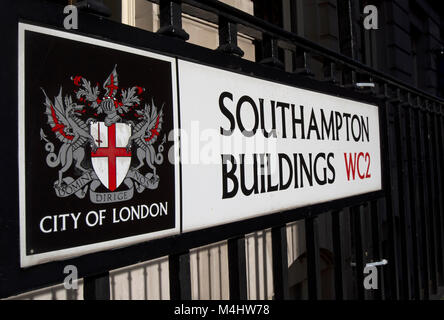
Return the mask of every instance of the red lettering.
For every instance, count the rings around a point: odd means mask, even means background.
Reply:
[[[361,180],[365,179],[365,175],[363,175],[365,174],[361,175],[360,168],[360,158],[365,156],[364,155],[361,151],[361,153],[359,153],[357,161],[357,167],[358,175]]]
[[[365,153],[365,154],[362,152],[358,154],[356,153],[344,153],[345,164],[347,176],[348,181],[357,179],[356,178],[356,170],[357,172],[358,178],[362,180],[371,178],[370,169],[371,158],[369,153]],[[368,164],[366,173],[365,174],[361,173],[360,168],[360,162],[361,158],[364,158],[365,162]]]
[[[353,180],[355,180],[356,161],[356,152],[354,155],[354,160],[352,159],[352,155],[350,152],[349,157],[349,162],[347,159],[347,155],[345,152],[344,156],[347,175],[348,180],[350,181],[350,170],[352,173]]]
[[[370,169],[370,165],[371,161],[369,153],[366,153],[366,154],[365,158],[367,162],[367,158],[368,160],[368,166],[366,176],[367,179],[371,178],[371,174],[369,173]]]

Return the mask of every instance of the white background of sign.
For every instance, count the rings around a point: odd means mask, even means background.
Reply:
[[[185,61],[178,61],[179,82],[180,114],[182,132],[181,145],[183,160],[182,168],[183,214],[183,231],[186,232],[286,210],[381,190],[381,166],[378,107],[367,104],[279,84]],[[220,127],[229,128],[229,122],[219,109],[219,97],[224,90],[234,94],[234,103],[226,99],[225,104],[234,115],[238,99],[244,95],[249,95],[257,102],[259,98],[265,98],[265,111],[269,112],[269,101],[274,100],[306,106],[305,117],[310,117],[311,108],[322,108],[327,112],[334,110],[369,117],[370,142],[348,142],[343,138],[339,141],[278,139],[274,147],[277,152],[290,154],[303,153],[335,152],[334,164],[336,171],[336,182],[330,185],[307,187],[303,189],[295,189],[291,186],[288,190],[254,195],[246,197],[240,192],[232,199],[222,199],[222,167],[220,154],[224,153],[238,155],[239,153],[252,154],[254,150],[249,151],[240,147],[228,149],[227,142],[235,140],[246,143],[248,139],[241,135],[238,129],[233,137],[221,137]],[[344,152],[368,152],[371,156],[371,178],[365,180],[347,181],[344,159]],[[252,118],[253,112],[247,107],[243,113],[247,130],[253,127],[252,119],[248,124],[247,118]],[[258,145],[268,143],[262,134],[256,134]],[[247,169],[247,187],[252,185],[251,170]],[[200,134],[200,143],[196,145],[190,142],[196,134]],[[208,147],[214,140],[219,140],[219,150]],[[279,129],[281,116],[279,110],[276,114]],[[273,183],[278,181],[279,175],[275,172]],[[290,115],[287,120],[287,128],[291,128]],[[270,128],[270,121],[269,117],[266,121],[266,128]],[[361,171],[366,171],[367,166],[361,165]],[[268,150],[273,152],[273,145]],[[207,163],[214,159],[213,163]]]

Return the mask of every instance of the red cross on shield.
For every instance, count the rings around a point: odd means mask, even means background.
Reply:
[[[131,134],[131,128],[129,125],[122,123],[117,123],[110,126],[106,127],[104,122],[97,122],[95,123],[91,123],[90,130],[92,136],[98,148],[95,152],[91,152],[91,157],[93,168],[98,177],[104,186],[113,192],[117,189],[124,180],[130,167],[131,161],[131,152],[127,152],[126,147]]]

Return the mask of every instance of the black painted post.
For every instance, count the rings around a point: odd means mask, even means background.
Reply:
[[[442,200],[440,195],[441,193],[441,182],[438,178],[441,176],[442,164],[439,160],[439,150],[437,133],[436,126],[436,119],[438,115],[434,102],[431,117],[431,145],[432,155],[431,160],[433,168],[433,173],[434,195],[433,193],[434,199],[435,226],[437,241],[436,247],[437,253],[437,261],[438,281],[437,285],[441,287],[444,283],[443,274],[444,270],[443,259],[443,253],[442,249],[444,242],[443,235],[443,231],[440,226],[442,225]]]
[[[356,266],[355,266],[357,286],[357,296],[358,300],[365,300],[364,285],[364,263],[363,250],[362,231],[361,206],[355,206],[350,208],[350,218],[352,225],[352,229],[354,233],[354,237],[353,238],[354,242],[355,254],[355,260]]]
[[[405,177],[406,173],[406,169],[404,167],[406,158],[405,155],[406,143],[404,127],[403,104],[394,104],[395,126],[396,148],[397,177],[398,201],[400,228],[400,243],[401,257],[402,279],[402,289],[400,293],[401,299],[410,300],[410,264],[409,255],[411,254],[409,232],[409,222],[408,201],[409,197],[408,188],[408,181]],[[398,98],[401,101],[401,94],[398,88],[397,92]]]
[[[392,300],[398,300],[398,268],[397,245],[397,231],[395,225],[393,202],[394,202],[393,197],[394,186],[392,181],[394,156],[395,142],[393,131],[392,133],[394,120],[392,107],[390,102],[387,101],[385,105],[385,110],[382,111],[383,123],[383,139],[385,140],[386,148],[386,170],[385,185],[386,201],[385,205],[387,220],[387,232],[388,230],[387,240],[389,259],[388,270],[387,283],[385,287],[386,295],[387,299]],[[390,98],[390,94],[388,85],[384,85],[384,93],[385,97]]]
[[[272,228],[272,245],[273,267],[273,275],[274,297],[275,300],[289,300],[288,275],[288,265],[287,248],[287,244],[286,225],[278,227]]]
[[[406,144],[407,148],[407,156],[408,166],[407,170],[408,174],[408,178],[410,210],[411,215],[410,220],[412,240],[412,250],[413,294],[412,298],[419,300],[421,296],[421,264],[420,266],[421,258],[420,253],[421,249],[420,238],[420,224],[419,215],[421,214],[419,210],[419,203],[417,181],[418,170],[417,165],[416,141],[417,137],[414,133],[415,132],[413,115],[410,96],[409,95],[408,103],[405,107]]]
[[[375,200],[370,202],[370,207],[371,221],[372,237],[373,259],[375,261],[380,261],[383,259],[381,247],[381,234],[380,229],[382,229],[378,209],[378,202],[379,201]],[[384,273],[385,267],[380,267],[378,275],[379,275],[378,280],[378,289],[375,293],[375,300],[383,300],[383,294],[384,286],[383,288],[384,278]]]
[[[245,54],[238,45],[237,24],[229,20],[224,17],[220,16],[219,19],[219,30],[218,28],[219,36],[219,46],[217,50],[225,53],[230,54],[236,55],[241,57]]]
[[[103,0],[82,0],[84,1],[79,1],[75,4],[78,9],[87,12],[99,15],[105,17],[110,17],[112,14],[111,10],[103,3]]]
[[[268,34],[264,33],[263,35],[262,46],[263,57],[260,63],[266,65],[277,68],[282,69],[284,68],[284,64],[279,60],[278,53],[279,53],[277,39]]]
[[[321,297],[321,289],[320,266],[319,236],[318,233],[318,218],[311,216],[305,219],[306,246],[307,254],[307,265],[308,287],[308,296],[309,300],[319,300]]]
[[[430,123],[431,111],[429,102],[425,100],[424,107],[425,107],[424,114],[425,152],[424,157],[425,155],[427,190],[427,205],[428,209],[427,212],[429,228],[429,241],[430,263],[431,267],[430,271],[432,290],[432,294],[438,294],[438,268],[437,264],[438,256],[437,248],[438,242],[437,238],[435,213],[434,198],[434,192],[433,177],[435,173],[433,169],[432,152],[432,135]]]
[[[190,265],[190,257],[189,252],[178,254],[174,254],[169,256],[169,273],[170,295],[170,300],[191,300],[191,288]]]
[[[313,77],[314,75],[315,74],[311,71],[310,64],[310,60],[311,56],[309,52],[306,50],[301,49],[303,50],[297,50],[296,53],[295,69],[294,72],[296,74],[308,77]]]
[[[85,277],[83,282],[84,300],[110,300],[110,283],[109,274],[107,271],[106,273],[89,277]]]
[[[247,290],[246,267],[245,238],[243,236],[238,238],[230,239],[228,241],[228,258],[229,278],[230,296],[230,300],[247,300]]]
[[[421,226],[421,241],[422,265],[421,267],[423,271],[422,273],[423,277],[422,279],[423,287],[423,298],[428,301],[430,293],[429,282],[429,264],[428,241],[428,224],[426,216],[427,215],[426,208],[426,185],[424,169],[425,165],[424,154],[424,131],[421,124],[422,112],[419,108],[421,103],[417,100],[416,105],[417,109],[415,111],[415,131],[417,138],[418,177],[418,181],[420,204],[420,210],[419,210]]]
[[[185,41],[189,39],[189,36],[183,28],[182,30],[182,4],[181,0],[159,0],[160,16],[160,28],[157,32],[161,34],[167,35],[175,38],[180,39]]]
[[[439,269],[440,273],[439,285],[443,286],[444,284],[444,231],[443,227],[444,219],[444,212],[443,189],[443,175],[444,171],[442,165],[444,162],[442,151],[443,145],[440,120],[442,115],[441,112],[441,106],[438,104],[436,104],[434,118],[434,134],[435,156],[435,164],[437,172],[435,174],[435,182],[437,185],[436,195],[437,199],[437,214],[438,218],[437,225],[437,229],[440,230],[440,244],[438,247],[440,251]]]
[[[336,63],[329,60],[325,60],[323,64],[324,81],[328,83],[335,84],[338,82],[336,76]]]
[[[355,70],[351,70],[351,69],[345,67],[342,73],[342,79],[343,85],[345,88],[352,89],[356,89],[357,78],[357,74]]]
[[[343,281],[342,244],[341,240],[342,230],[340,215],[340,211],[332,211],[332,227],[333,247],[334,261],[335,283],[335,300],[343,300]]]

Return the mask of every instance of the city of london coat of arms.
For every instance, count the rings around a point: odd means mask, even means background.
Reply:
[[[57,96],[51,99],[42,87],[44,111],[47,119],[47,126],[41,129],[40,135],[47,153],[46,162],[49,167],[54,169],[54,192],[58,197],[63,198],[74,196],[82,199],[88,197],[92,203],[111,203],[131,200],[134,194],[158,188],[160,181],[156,168],[164,162],[164,145],[167,137],[162,131],[164,119],[164,106],[156,106],[153,99],[149,103],[142,102],[141,96],[147,89],[137,86],[121,89],[116,65],[102,86],[92,84],[89,80],[81,76],[70,77],[77,89],[73,93],[63,92],[62,86]],[[78,176],[68,176],[64,174],[73,166]]]

